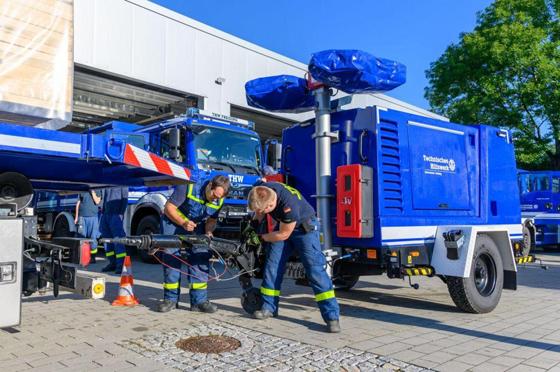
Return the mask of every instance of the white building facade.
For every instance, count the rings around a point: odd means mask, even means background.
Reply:
[[[174,111],[181,110],[181,102],[224,114],[251,119],[256,122],[257,130],[266,137],[278,135],[283,127],[291,123],[309,118],[311,114],[283,114],[273,115],[248,107],[245,99],[244,84],[251,79],[268,75],[287,74],[302,76],[306,73],[306,65],[228,34],[145,0],[74,0],[75,45],[74,60],[76,65],[74,103],[74,116],[77,122],[100,121],[105,119],[126,118],[131,121],[145,122],[162,117]],[[444,119],[440,116],[384,95],[361,95],[354,98],[353,106],[377,105]]]

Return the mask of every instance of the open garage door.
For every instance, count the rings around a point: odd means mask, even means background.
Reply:
[[[270,115],[269,115],[232,105],[230,115],[235,117],[252,121],[255,123],[255,130],[261,137],[264,140],[271,138],[281,139],[283,129],[295,123],[295,122],[285,119]]]
[[[88,128],[94,127],[111,120],[118,120],[135,123],[146,124],[159,120],[163,120],[186,112],[189,107],[198,107],[199,99],[195,96],[184,93],[142,83],[76,66],[74,75],[73,114],[72,123],[63,130],[67,131],[80,132]]]

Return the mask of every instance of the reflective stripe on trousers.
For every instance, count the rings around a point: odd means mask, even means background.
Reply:
[[[179,301],[181,277],[180,270],[188,274],[187,279],[190,284],[190,302],[194,305],[203,303],[207,301],[207,283],[208,277],[210,252],[205,248],[197,248],[190,251],[186,259],[181,257],[179,250],[171,249],[158,253],[160,258],[164,264],[163,266],[164,282],[164,298],[175,302]],[[183,265],[179,258],[189,263],[189,265]]]
[[[307,234],[297,230],[292,233],[289,239],[283,242],[267,243],[265,248],[266,250],[266,258],[263,279],[261,287],[261,292],[263,299],[263,309],[267,309],[273,313],[277,312],[281,285],[287,260],[291,256],[293,249],[298,249],[301,261],[304,266],[309,283],[313,290],[319,308],[322,316],[325,321],[339,319],[339,306],[333,289],[332,282],[325,269],[326,263],[325,257],[321,250],[318,231],[313,231]]]

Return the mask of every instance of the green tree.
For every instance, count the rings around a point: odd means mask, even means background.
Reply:
[[[458,43],[450,45],[439,59],[432,63],[426,75],[430,83],[424,92],[433,110],[448,117],[453,121],[464,123],[484,123],[512,129],[517,139],[516,145],[518,165],[529,169],[549,167],[560,168],[560,0],[497,0],[477,15],[477,24],[472,32],[461,34]]]

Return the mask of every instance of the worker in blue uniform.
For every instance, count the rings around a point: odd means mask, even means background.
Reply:
[[[208,181],[203,181],[193,184],[176,186],[173,193],[166,203],[164,210],[165,217],[163,221],[163,229],[165,234],[205,234],[211,237],[216,227],[218,215],[229,190],[230,182],[227,176],[219,175]],[[190,285],[190,296],[191,310],[200,312],[213,313],[217,311],[217,306],[208,300],[207,287],[210,253],[207,247],[198,246],[189,251],[186,260],[188,264],[186,270]],[[158,305],[158,311],[167,312],[177,307],[180,295],[182,264],[179,249],[167,249],[160,257],[162,257],[164,278],[164,301]]]
[[[250,210],[254,211],[257,219],[261,220],[269,214],[277,223],[274,231],[260,235],[261,239],[264,243],[266,255],[261,292],[263,303],[261,310],[257,310],[253,315],[256,319],[264,319],[277,316],[281,285],[287,260],[295,250],[299,251],[299,257],[305,269],[308,280],[315,294],[315,298],[323,318],[327,325],[327,330],[332,333],[340,332],[339,315],[339,306],[336,299],[331,279],[326,271],[326,259],[321,249],[318,225],[315,211],[296,189],[279,182],[265,182],[257,186],[253,187],[248,196],[248,205]]]
[[[102,214],[100,222],[100,233],[103,238],[112,238],[125,237],[126,235],[123,224],[124,222],[124,216],[128,203],[128,187],[115,187],[104,189],[102,195]],[[117,274],[121,274],[124,261],[126,254],[126,249],[124,245],[112,243],[105,243],[105,255],[109,262],[107,266],[102,269],[103,272],[109,272],[113,271]]]
[[[75,210],[75,217],[74,222],[78,228],[78,234],[81,236],[92,240],[90,253],[91,255],[90,263],[96,263],[97,245],[97,240],[99,236],[99,221],[98,216],[101,199],[93,189],[92,191],[80,193]]]

